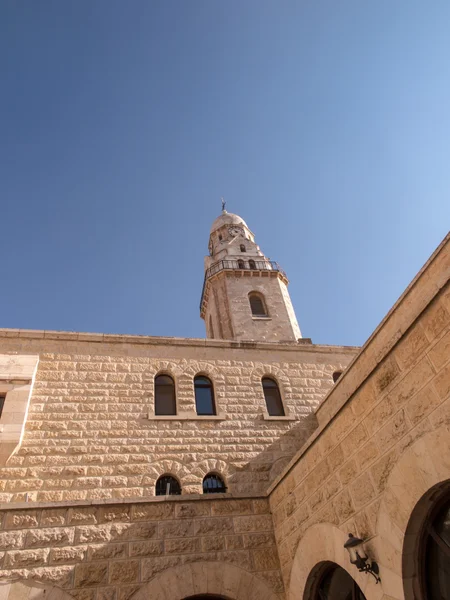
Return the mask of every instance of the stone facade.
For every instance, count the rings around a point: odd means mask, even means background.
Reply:
[[[0,472],[0,499],[4,501],[59,501],[154,496],[156,479],[167,471],[179,478],[184,493],[201,493],[203,476],[210,471],[220,473],[233,493],[262,493],[316,427],[314,410],[333,384],[332,372],[345,367],[354,356],[356,350],[304,344],[285,348],[261,344],[254,348],[223,342],[206,342],[202,340],[169,340],[131,336],[88,336],[82,334],[14,331],[0,331],[3,352],[40,355],[22,443]],[[177,415],[154,416],[154,377],[161,372],[172,374],[176,387]],[[196,415],[193,380],[197,373],[208,374],[215,388],[217,415],[202,417]],[[260,379],[265,375],[275,377],[279,384],[286,412],[286,417],[268,417]],[[5,405],[7,410],[11,400],[8,393]]]
[[[163,502],[138,503],[122,501],[118,503],[93,506],[71,506],[8,511],[3,517],[0,545],[5,551],[2,576],[14,580],[50,583],[66,591],[73,597],[85,600],[104,598],[128,599],[167,570],[184,567],[184,579],[189,574],[190,584],[183,583],[184,593],[194,592],[193,575],[198,567],[220,563],[234,567],[234,571],[250,574],[249,580],[261,595],[255,597],[279,598],[283,591],[272,521],[267,499],[210,500],[205,497],[192,502],[173,497]],[[235,574],[228,583],[216,576],[220,583],[237,592],[241,581]]]
[[[355,579],[368,599],[413,599],[424,598],[418,582],[420,567],[419,541],[426,511],[421,509],[421,519],[415,519],[416,507],[443,489],[450,496],[450,284],[450,235],[365,346],[317,411],[319,427],[276,482],[269,487],[269,494],[282,570],[288,599],[313,597],[315,568],[325,561],[340,565]],[[366,548],[380,566],[381,583],[377,585],[375,579],[357,571],[343,547],[349,532],[369,541]]]
[[[199,596],[232,600],[316,600],[322,575],[331,565],[345,570],[359,586],[367,600],[428,600],[423,581],[423,539],[427,520],[437,504],[450,499],[450,236],[446,238],[361,350],[312,344],[309,339],[265,342],[244,328],[251,339],[237,340],[236,321],[223,319],[221,327],[232,339],[195,340],[0,329],[0,393],[7,393],[0,426],[14,425],[6,438],[0,438],[0,455],[5,463],[0,473],[0,600],[185,600]],[[238,299],[247,297],[247,282],[253,287],[263,281],[264,274],[240,275],[233,269],[219,276],[233,319],[240,311]],[[356,569],[343,546],[349,532],[366,540],[366,551],[379,565],[380,582]],[[154,415],[154,379],[158,373],[171,374],[176,388],[176,415]],[[198,373],[212,380],[216,402],[216,414],[201,417],[196,413],[193,380]],[[279,384],[284,416],[268,415],[261,381],[267,375]],[[155,480],[164,473],[177,477],[183,490],[180,496],[155,496]],[[291,322],[282,311],[272,313],[272,283],[280,284],[279,274],[268,273],[264,290],[275,329]],[[254,243],[253,235],[239,217],[225,213],[213,225],[214,244],[228,242],[217,233],[222,226],[245,226],[246,239]],[[202,493],[202,480],[208,472],[222,475],[228,492],[211,496]],[[219,283],[209,286],[206,315],[211,297],[219,293]],[[334,385],[332,375],[337,371],[344,372]]]

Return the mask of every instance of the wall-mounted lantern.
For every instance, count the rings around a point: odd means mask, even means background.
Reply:
[[[347,541],[345,542],[344,547],[349,553],[350,557],[350,562],[356,566],[360,572],[369,573],[374,576],[377,584],[381,581],[379,574],[379,568],[377,563],[369,558],[364,549],[364,540],[354,536],[350,533]]]

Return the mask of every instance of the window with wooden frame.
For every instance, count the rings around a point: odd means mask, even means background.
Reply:
[[[266,306],[265,301],[261,293],[255,292],[250,292],[248,296],[251,310],[253,317],[267,317],[268,315]]]
[[[215,415],[216,413],[213,384],[209,378],[203,375],[197,375],[194,379],[195,401],[197,415],[204,416],[211,415]]]
[[[171,376],[164,374],[158,374],[155,378],[154,384],[155,394],[154,406],[155,416],[176,415],[176,406],[175,383]]]
[[[267,410],[269,416],[285,416],[285,412],[278,384],[274,379],[265,376],[262,380],[262,384]]]

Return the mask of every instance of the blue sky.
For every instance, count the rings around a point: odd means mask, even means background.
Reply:
[[[382,1],[199,0],[180,1],[118,0],[5,0],[0,3],[0,135],[1,267],[0,326],[193,337],[205,337],[198,309],[210,224],[220,211],[220,196],[225,196],[229,209],[246,219],[263,251],[288,272],[292,299],[303,334],[318,343],[362,344],[448,231],[450,220],[450,35],[450,2]]]

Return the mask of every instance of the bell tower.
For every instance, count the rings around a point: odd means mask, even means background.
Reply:
[[[212,223],[209,241],[209,256],[205,257],[205,277],[200,306],[200,314],[205,321],[208,338],[231,340],[249,340],[271,342],[295,342],[302,336],[300,331],[287,287],[288,283],[287,276],[277,263],[268,259],[256,244],[254,235],[240,216],[227,212],[223,204],[222,214]]]

